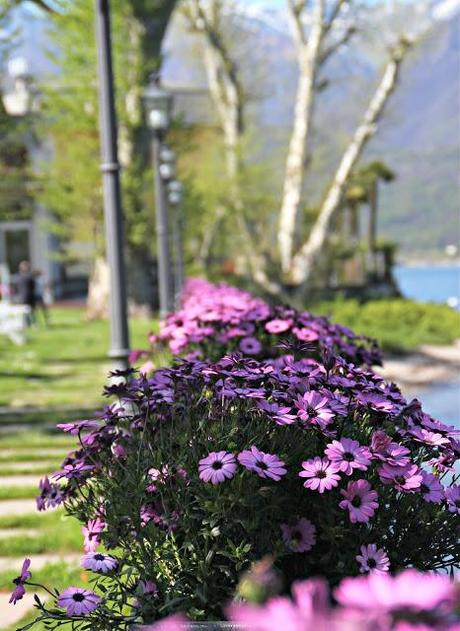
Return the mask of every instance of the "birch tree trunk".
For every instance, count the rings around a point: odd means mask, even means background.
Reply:
[[[331,219],[339,207],[346,183],[366,144],[376,131],[376,126],[386,104],[397,83],[401,63],[408,49],[407,41],[401,41],[392,52],[391,56],[377,89],[369,104],[362,121],[356,130],[352,139],[343,155],[328,192],[321,206],[318,217],[308,238],[293,258],[290,270],[290,277],[294,285],[303,285],[309,280],[315,260],[323,248],[327,235]]]
[[[316,0],[311,31],[307,39],[302,22],[302,11],[291,3],[290,8],[290,14],[293,25],[298,53],[299,77],[296,96],[293,125],[287,157],[281,208],[279,217],[278,238],[278,245],[283,273],[288,273],[291,264],[296,220],[299,211],[304,180],[308,141],[314,101],[314,95],[320,51],[324,30],[324,0]]]

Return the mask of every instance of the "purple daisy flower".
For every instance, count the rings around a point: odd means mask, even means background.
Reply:
[[[445,489],[445,498],[447,501],[448,510],[453,513],[460,514],[460,485],[453,485],[450,487]]]
[[[316,392],[309,391],[297,398],[295,405],[298,410],[298,415],[301,420],[308,424],[315,424],[322,428],[328,425],[334,417],[334,414],[329,407],[329,402],[328,398]]]
[[[354,469],[366,470],[371,462],[371,456],[370,452],[366,447],[362,447],[359,442],[348,438],[343,438],[339,441],[335,440],[328,444],[325,450],[325,454],[331,462],[337,465],[338,470],[348,475],[352,474]]]
[[[378,471],[381,481],[385,484],[391,484],[398,490],[402,492],[412,492],[420,488],[423,479],[419,469],[416,464],[399,467],[395,467],[385,463]]]
[[[338,504],[340,508],[349,510],[349,516],[352,523],[360,522],[361,523],[367,523],[374,514],[379,505],[377,501],[377,492],[371,489],[369,482],[363,479],[349,482],[346,490],[341,490],[341,493],[345,499]]]
[[[199,478],[205,482],[210,482],[215,485],[233,477],[237,468],[236,461],[234,455],[225,451],[220,451],[218,452],[212,452],[206,457],[199,461]]]
[[[254,446],[249,450],[242,451],[238,456],[239,462],[247,469],[256,473],[263,478],[269,478],[278,481],[287,473],[284,462],[278,458],[278,456],[260,451],[257,447]]]
[[[24,585],[26,582],[32,575],[29,569],[31,563],[30,559],[26,558],[23,563],[20,575],[13,580],[13,582],[16,586],[11,595],[9,602],[15,605],[18,601],[22,599],[25,594],[25,590]]]
[[[329,461],[327,458],[322,458],[318,457],[302,462],[303,469],[299,474],[300,477],[308,478],[303,484],[304,487],[313,490],[318,490],[321,494],[326,490],[330,490],[338,485],[340,477],[337,473],[337,466]]]
[[[266,401],[259,401],[257,406],[271,416],[274,421],[279,425],[289,425],[295,422],[297,418],[296,415],[289,413],[291,412],[291,408],[287,406],[281,406],[276,403],[269,403]]]
[[[256,338],[252,337],[246,337],[241,340],[239,344],[239,348],[241,352],[247,355],[255,355],[259,353],[262,349],[262,345]]]
[[[95,572],[99,572],[103,574],[106,574],[117,568],[118,564],[118,560],[115,558],[109,555],[97,552],[95,553],[89,553],[84,556],[81,564],[84,569],[89,570]]]
[[[413,436],[416,441],[426,444],[434,446],[439,446],[446,445],[450,443],[449,439],[439,433],[433,432],[423,428],[415,427],[409,430],[409,434]]]
[[[384,573],[389,571],[389,559],[386,553],[383,549],[378,549],[376,544],[370,544],[366,545],[362,545],[360,549],[362,554],[356,556],[356,560],[360,563],[360,573]]]
[[[92,591],[82,588],[69,587],[61,593],[57,600],[57,606],[65,609],[68,616],[84,616],[95,610],[98,606],[101,600],[101,598]]]
[[[421,470],[422,482],[420,487],[420,491],[425,501],[435,503],[440,503],[444,498],[444,488],[440,482],[437,476],[431,474]]]
[[[97,547],[100,543],[100,535],[103,531],[105,527],[105,522],[98,517],[96,519],[88,521],[87,525],[82,527],[82,533],[84,536],[84,549],[87,553],[91,552],[95,552]]]
[[[294,552],[308,552],[316,544],[316,527],[307,518],[301,518],[295,525],[281,524],[282,536],[284,542],[288,548]]]
[[[72,435],[78,435],[82,431],[86,430],[95,429],[99,427],[101,421],[95,420],[84,420],[68,423],[57,424],[57,428]]]

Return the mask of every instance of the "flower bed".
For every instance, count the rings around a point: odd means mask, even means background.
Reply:
[[[257,359],[234,353],[215,360],[178,360],[175,365],[106,388],[106,394],[117,398],[93,419],[60,425],[63,430],[78,437],[77,450],[69,455],[53,481],[43,480],[37,505],[42,509],[61,504],[83,524],[85,552],[83,567],[95,575],[94,590],[76,591],[74,587],[59,594],[55,610],[40,604],[44,617],[52,615],[60,622],[72,619],[78,629],[129,629],[132,624],[151,623],[168,614],[185,611],[192,620],[222,619],[225,606],[233,598],[240,574],[258,560],[270,554],[288,589],[303,577],[323,576],[333,587],[351,575],[386,575],[411,566],[425,571],[459,567],[460,489],[451,473],[460,453],[457,430],[425,415],[418,400],[407,402],[395,384],[387,384],[367,367],[359,367],[338,351],[339,344],[320,340],[308,347],[291,338],[283,339],[282,351],[268,338],[269,351]]]
[[[170,350],[174,355],[188,353],[190,358],[217,359],[227,353],[238,352],[248,357],[268,358],[284,354],[284,342],[311,349],[333,349],[342,357],[356,364],[379,365],[383,359],[375,341],[355,334],[349,328],[329,323],[327,318],[279,305],[271,306],[247,292],[224,284],[215,285],[200,279],[192,279],[187,282],[183,296],[181,309],[167,317],[161,327],[160,336],[150,336],[153,347],[159,342],[168,344]]]

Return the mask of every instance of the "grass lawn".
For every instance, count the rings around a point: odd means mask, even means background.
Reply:
[[[75,308],[57,308],[51,310],[51,325],[47,328],[43,326],[29,330],[27,342],[21,346],[14,345],[5,336],[0,336],[0,406],[22,407],[69,406],[85,409],[90,408],[101,401],[101,392],[110,364],[107,355],[109,344],[109,326],[107,321],[90,322],[85,320],[84,310]],[[147,334],[155,327],[155,323],[148,319],[135,318],[130,321],[131,343],[132,348],[147,348]]]

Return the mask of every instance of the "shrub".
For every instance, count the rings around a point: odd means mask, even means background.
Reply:
[[[410,565],[425,571],[458,566],[459,486],[443,486],[460,451],[454,430],[424,414],[418,401],[407,403],[395,385],[388,385],[371,372],[356,367],[337,356],[326,355],[322,360],[292,354],[262,362],[237,356],[226,357],[214,363],[186,361],[106,390],[122,402],[107,408],[94,420],[62,427],[80,436],[80,448],[68,457],[57,477],[67,481],[62,489],[45,483],[39,502],[41,507],[63,500],[67,511],[85,524],[87,550],[95,550],[100,541],[109,550],[115,550],[118,570],[124,577],[124,592],[116,598],[131,605],[137,585],[155,585],[155,596],[138,593],[138,615],[147,623],[169,612],[184,611],[195,619],[220,618],[223,605],[232,597],[239,572],[264,555],[272,553],[289,586],[295,579],[320,574],[335,584],[344,577],[372,570],[395,571]]]

